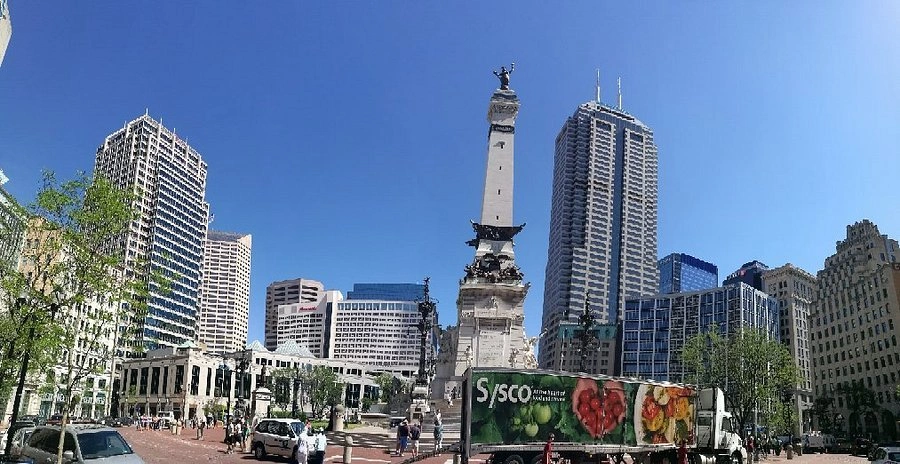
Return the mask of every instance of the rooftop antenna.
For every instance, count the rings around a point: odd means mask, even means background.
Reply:
[[[621,81],[621,77],[617,77],[618,97],[618,109],[621,110],[622,108],[622,100]]]
[[[596,100],[599,105],[601,102],[601,95],[600,74],[600,70],[601,69],[597,68],[596,73],[597,73],[596,82]]]
[[[616,80],[616,84],[619,88],[619,108],[621,111],[622,107],[622,79],[621,77],[617,79]]]

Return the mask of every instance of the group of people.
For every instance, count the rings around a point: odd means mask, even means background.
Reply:
[[[242,420],[235,420],[228,423],[225,428],[225,442],[227,446],[226,450],[226,454],[233,454],[236,447],[240,444],[241,452],[248,452],[247,444],[250,434],[250,426],[246,421]]]
[[[769,454],[773,454],[779,457],[782,450],[782,443],[778,438],[773,436],[768,438],[764,435],[756,437],[751,435],[746,438],[745,447],[749,455],[757,458],[760,456],[768,456]]]
[[[299,434],[297,446],[296,457],[297,464],[323,464],[325,459],[325,452],[327,445],[327,439],[323,428],[312,430],[307,423],[303,432]]]
[[[410,423],[404,419],[399,425],[397,430],[395,454],[398,456],[403,456],[405,451],[409,449],[413,457],[418,456],[420,449],[420,442],[423,426],[421,422]],[[433,422],[434,450],[436,451],[443,447],[443,421],[440,409],[434,413]]]

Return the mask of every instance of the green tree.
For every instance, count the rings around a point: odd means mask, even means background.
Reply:
[[[379,389],[379,401],[385,403],[389,403],[398,395],[402,393],[402,382],[393,375],[389,373],[382,373],[378,376],[374,380]]]
[[[154,286],[165,292],[169,277],[140,264],[127,266],[121,238],[138,216],[132,206],[133,194],[116,187],[104,178],[92,178],[82,173],[72,180],[60,182],[48,171],[33,204],[28,207],[28,232],[18,268],[4,268],[0,281],[0,300],[7,302],[3,330],[11,323],[29,338],[8,337],[6,331],[0,334],[8,355],[3,360],[30,358],[35,368],[43,369],[52,364],[62,367],[62,375],[55,380],[65,398],[63,425],[80,402],[85,378],[108,369],[114,357],[113,347],[134,344],[138,329],[119,331],[119,323],[126,319],[139,320],[145,315],[149,287]],[[60,436],[57,463],[62,463],[63,440]],[[0,382],[10,382],[6,375],[0,375]],[[0,383],[0,391],[9,387]]]
[[[327,408],[336,406],[341,402],[345,386],[338,378],[334,371],[330,368],[326,366],[316,366],[311,369],[305,370],[301,373],[301,381],[309,395],[309,400],[312,413],[312,417],[317,418],[322,416]]]
[[[782,392],[795,388],[800,379],[799,371],[786,347],[756,329],[743,329],[738,332],[723,336],[714,325],[707,330],[698,334],[686,342],[682,355],[682,360],[685,371],[685,381],[697,384],[700,388],[719,387],[724,391],[727,407],[734,416],[742,430],[753,421],[754,411],[764,411],[767,406],[782,401]]]
[[[835,425],[834,421],[835,415],[834,407],[835,399],[830,396],[820,396],[814,400],[812,409],[811,411],[817,422],[818,427],[822,432],[830,434],[835,433]]]

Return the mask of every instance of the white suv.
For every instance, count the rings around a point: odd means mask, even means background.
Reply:
[[[294,453],[300,440],[308,441],[304,422],[297,419],[277,419],[271,418],[261,420],[254,430],[251,439],[251,449],[256,459],[264,459],[266,455],[271,454],[290,458],[292,462],[296,462]]]

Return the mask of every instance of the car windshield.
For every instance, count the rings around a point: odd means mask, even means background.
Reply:
[[[305,426],[305,424],[301,422],[293,422],[290,424],[291,428],[296,436],[298,436],[302,433]]]
[[[895,461],[900,461],[900,452],[892,452],[888,453],[888,460]]]
[[[131,454],[134,452],[117,431],[102,431],[83,433],[79,433],[77,437],[83,459],[86,460],[96,459],[120,455]]]

